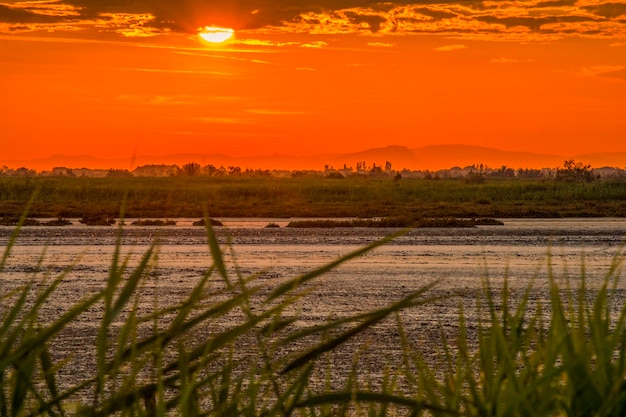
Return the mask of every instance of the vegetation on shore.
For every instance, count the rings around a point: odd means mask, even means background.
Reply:
[[[91,226],[111,226],[116,224],[117,220],[112,216],[105,213],[99,213],[84,215],[79,221],[80,223]]]
[[[310,285],[329,271],[390,241],[392,236],[359,249],[331,263],[285,281],[268,292],[251,276],[230,273],[211,227],[206,229],[212,263],[187,296],[175,305],[155,304],[152,312],[137,310],[141,289],[157,270],[158,246],[151,246],[134,266],[123,257],[119,241],[101,288],[74,302],[59,318],[41,314],[70,269],[53,278],[34,267],[35,275],[17,291],[0,291],[0,415],[153,416],[157,415],[206,416],[345,416],[350,415],[489,416],[622,416],[626,410],[626,305],[621,294],[622,252],[617,254],[597,290],[588,289],[585,272],[562,287],[549,269],[549,300],[546,305],[536,304],[533,287],[514,298],[505,278],[502,288],[493,288],[485,278],[483,293],[476,299],[478,322],[467,323],[463,307],[457,311],[458,331],[452,340],[442,335],[440,359],[432,364],[402,325],[402,311],[437,302],[429,293],[435,285],[427,285],[382,308],[344,318],[329,318],[321,324],[298,323],[298,304]],[[361,366],[357,349],[351,366],[340,387],[331,385],[335,370],[327,366],[334,352],[381,321],[396,319],[400,359],[382,370],[383,379],[375,384],[367,366]],[[101,311],[94,346],[77,347],[94,355],[92,376],[68,386],[60,384],[59,371],[73,365],[74,352],[68,351],[60,358],[53,358],[54,343],[61,332],[88,310]],[[0,275],[9,265],[11,251],[19,236],[20,225],[9,239],[0,262]],[[241,340],[249,348],[255,354],[241,355]],[[326,383],[315,383],[319,374],[326,375]],[[194,339],[196,331],[208,337]]]
[[[131,225],[138,226],[174,226],[176,225],[176,221],[171,220],[151,219],[145,219],[141,220],[137,220],[131,223]]]
[[[206,227],[207,223],[206,219],[202,219],[192,222],[193,226],[197,226]],[[214,219],[209,219],[208,222],[211,226],[216,227],[223,226],[223,223],[218,220]]]
[[[492,218],[463,219],[453,218],[429,218],[415,219],[408,217],[390,217],[392,218],[339,220],[302,220],[289,222],[286,227],[295,228],[330,228],[343,227],[396,228],[416,227],[420,228],[427,227],[459,227],[468,228],[483,225],[503,225],[503,222]],[[67,226],[72,224],[70,220],[60,218],[55,220],[43,221],[28,217],[21,226]],[[131,222],[132,226],[174,226],[178,223],[172,220],[150,219],[142,219]],[[115,224],[116,220],[111,218],[97,216],[80,219],[80,223],[92,226],[109,226]],[[20,219],[4,218],[0,220],[0,225],[9,226],[16,226]],[[216,227],[223,226],[223,223],[215,219],[210,219],[211,226]],[[205,227],[205,219],[192,222],[192,225]],[[265,228],[280,228],[278,224],[271,222]]]
[[[34,178],[0,177],[0,218],[16,218],[33,192],[38,191],[38,197],[30,216],[38,218],[77,218],[95,216],[115,217],[121,208],[119,202],[126,198],[126,214],[132,218],[159,218],[202,217],[205,206],[213,217],[283,217],[410,218],[477,218],[626,217],[626,181],[617,179],[572,181],[568,176],[560,179],[488,178],[469,182],[465,179],[446,179],[351,177],[341,179],[310,177],[277,178],[273,177],[183,177],[158,178],[149,177],[84,178],[62,177]]]
[[[346,227],[367,227],[396,228],[416,227],[420,228],[431,227],[455,227],[468,228],[475,227],[479,225],[503,225],[504,223],[498,220],[491,218],[465,219],[451,218],[429,218],[413,219],[405,217],[395,217],[393,218],[369,219],[335,220],[302,220],[289,222],[286,227],[295,228],[323,228]]]
[[[41,221],[33,218],[26,218],[22,223],[23,226],[67,226],[72,224],[70,220],[64,218],[58,217],[60,218],[45,221]],[[0,225],[5,226],[16,226],[20,223],[20,219],[17,217],[13,217],[8,216],[0,218]]]

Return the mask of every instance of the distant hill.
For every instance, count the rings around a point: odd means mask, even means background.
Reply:
[[[4,161],[0,160],[0,167],[4,165],[14,169],[24,167],[38,171],[49,170],[55,167],[102,169],[133,169],[137,166],[167,164],[183,165],[192,162],[219,167],[237,166],[243,169],[322,170],[327,166],[340,170],[344,166],[356,168],[357,163],[364,162],[369,168],[374,164],[384,167],[387,161],[392,162],[392,169],[435,170],[482,164],[492,168],[498,168],[504,165],[511,168],[552,168],[561,166],[565,160],[570,159],[597,167],[626,167],[626,152],[612,153],[593,153],[581,155],[556,155],[527,152],[515,152],[486,147],[458,144],[454,145],[434,145],[410,149],[404,146],[389,146],[342,154],[321,154],[308,157],[288,155],[262,155],[251,157],[239,157],[223,154],[204,154],[186,153],[167,155],[141,155],[134,157],[110,159],[96,157],[89,155],[55,155],[37,160]]]
[[[562,165],[566,157],[559,155],[542,154],[527,152],[514,152],[479,146],[463,145],[435,145],[418,148],[411,150],[419,161],[422,168],[432,170],[444,169],[456,166],[461,167],[483,164],[492,168],[498,168],[502,166],[506,166],[514,169],[521,168],[534,168],[538,169],[546,167],[556,167]]]
[[[618,152],[616,153],[594,153],[578,155],[573,159],[586,163],[591,164],[595,167],[609,167],[626,168],[626,152]]]

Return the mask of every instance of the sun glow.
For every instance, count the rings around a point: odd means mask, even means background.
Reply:
[[[234,29],[217,27],[208,26],[200,29],[199,36],[204,40],[211,43],[221,43],[226,41],[233,37],[234,33]]]

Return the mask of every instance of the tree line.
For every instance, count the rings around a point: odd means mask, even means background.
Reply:
[[[458,167],[434,171],[426,170],[393,170],[391,161],[386,161],[384,165],[368,164],[364,161],[357,162],[356,169],[345,164],[338,169],[326,164],[323,170],[278,170],[242,168],[238,166],[218,167],[211,164],[204,165],[194,162],[187,163],[181,166],[176,165],[156,164],[140,166],[133,170],[121,169],[100,169],[56,167],[49,171],[38,172],[24,167],[13,169],[4,166],[0,167],[0,176],[11,177],[53,177],[57,176],[74,177],[107,177],[111,178],[134,177],[254,177],[287,177],[320,176],[339,179],[352,176],[373,177],[388,177],[397,180],[404,178],[420,178],[432,180],[455,178],[462,178],[466,182],[472,184],[484,183],[488,178],[498,178],[551,179],[568,182],[591,182],[601,178],[626,179],[626,170],[618,168],[592,168],[591,165],[573,160],[565,160],[562,166],[542,169],[524,168],[513,169],[504,165],[498,168],[492,168],[484,164],[476,164],[462,168]]]

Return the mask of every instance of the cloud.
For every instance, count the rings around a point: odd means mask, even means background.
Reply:
[[[147,95],[129,94],[125,94],[116,97],[116,100],[124,102],[134,103],[139,104],[156,105],[160,106],[175,105],[184,105],[193,104],[192,97],[183,95],[173,96]]]
[[[534,5],[536,6],[533,7],[540,8],[556,8],[566,6],[574,6],[577,2],[577,0],[549,0],[547,1],[542,1]]]
[[[155,20],[155,16],[148,14],[114,13],[101,13],[99,17],[104,20],[95,26],[101,27],[107,30],[121,35],[125,37],[149,37],[158,35],[169,32],[169,29],[160,29],[152,26],[151,23]]]
[[[337,7],[304,12],[291,19],[272,26],[272,30],[296,33],[308,33],[333,35],[350,33],[357,34],[395,35],[400,34],[441,34],[452,35],[456,38],[525,41],[548,41],[571,36],[581,37],[626,39],[626,20],[617,15],[622,6],[614,7],[607,1],[595,0],[592,7],[584,0],[576,2],[572,0],[550,1],[520,0],[507,2],[498,1],[466,2],[457,1],[393,2],[374,4],[366,2],[354,2],[352,7],[340,9],[341,2],[337,2]]]
[[[194,118],[194,120],[204,123],[211,124],[250,124],[254,122],[250,119],[234,116],[232,117],[206,117]]]
[[[518,60],[504,57],[500,57],[500,58],[491,59],[490,62],[493,63],[505,63],[503,64],[510,63],[515,63],[519,62]]]
[[[626,80],[626,68],[621,68],[623,69],[618,69],[613,71],[609,71],[604,73],[599,74],[598,76],[602,77],[619,79],[622,80]]]
[[[153,36],[168,33],[170,29],[158,24],[156,16],[149,13],[112,12],[103,11],[92,13],[89,8],[69,3],[65,3],[61,0],[41,0],[7,3],[0,3],[0,33],[41,32],[91,31],[100,32],[108,32],[120,35],[124,37],[142,37]]]
[[[286,110],[266,109],[248,109],[247,112],[250,113],[258,115],[266,116],[285,115],[299,115],[306,114],[306,113],[299,111]]]
[[[526,59],[518,59],[503,57],[498,57],[500,58],[495,58],[490,60],[490,63],[501,64],[517,63],[528,62],[532,62],[532,60]]]
[[[447,45],[435,48],[433,49],[436,51],[445,51],[443,52],[454,51],[459,50],[468,49],[467,46],[458,44],[454,44],[456,45]]]
[[[39,1],[21,1],[9,3],[0,3],[0,17],[5,16],[10,16],[11,12],[14,12],[13,16],[17,16],[21,13],[22,16],[29,16],[36,19],[36,16],[61,17],[80,16],[80,7],[62,3],[61,0],[41,0]]]
[[[198,28],[213,24],[247,31],[255,36],[264,33],[291,33],[336,35],[345,34],[388,36],[419,34],[437,34],[453,36],[458,39],[482,39],[544,41],[574,36],[611,39],[615,42],[626,42],[626,1],[606,0],[487,0],[483,1],[415,0],[393,0],[386,2],[374,0],[239,0],[235,2],[211,0],[137,0],[131,1],[109,0],[60,0],[14,1],[0,0],[0,30],[9,33],[20,31],[62,31],[69,30],[115,34],[119,36],[153,36],[173,33],[194,34]]]
[[[373,47],[390,48],[396,47],[395,46],[397,45],[393,43],[375,42],[371,42],[366,45]]]
[[[619,79],[626,80],[626,67],[617,65],[600,65],[596,66],[586,67],[581,70],[581,74],[584,76],[598,77],[607,78],[614,78]]]
[[[224,77],[228,77],[234,75],[226,72],[213,71],[209,70],[199,70],[177,69],[167,69],[145,68],[128,68],[118,68],[118,70],[123,71],[130,71],[152,73],[180,74],[193,75],[208,75]]]
[[[327,43],[323,41],[317,41],[313,42],[307,43],[301,45],[302,48],[306,48],[319,49],[328,46],[328,43]]]
[[[231,40],[231,44],[236,44],[241,45],[263,47],[279,47],[298,46],[302,44],[301,42],[279,42],[270,40],[256,39],[237,39],[232,41]]]
[[[114,97],[117,101],[128,104],[142,105],[161,106],[201,105],[206,106],[212,105],[221,106],[239,101],[241,97],[231,96],[201,96],[184,94],[166,95],[138,94],[124,94]]]
[[[605,18],[609,18],[626,17],[626,3],[620,2],[598,2],[597,4],[582,7],[583,9],[588,10],[597,15]]]

